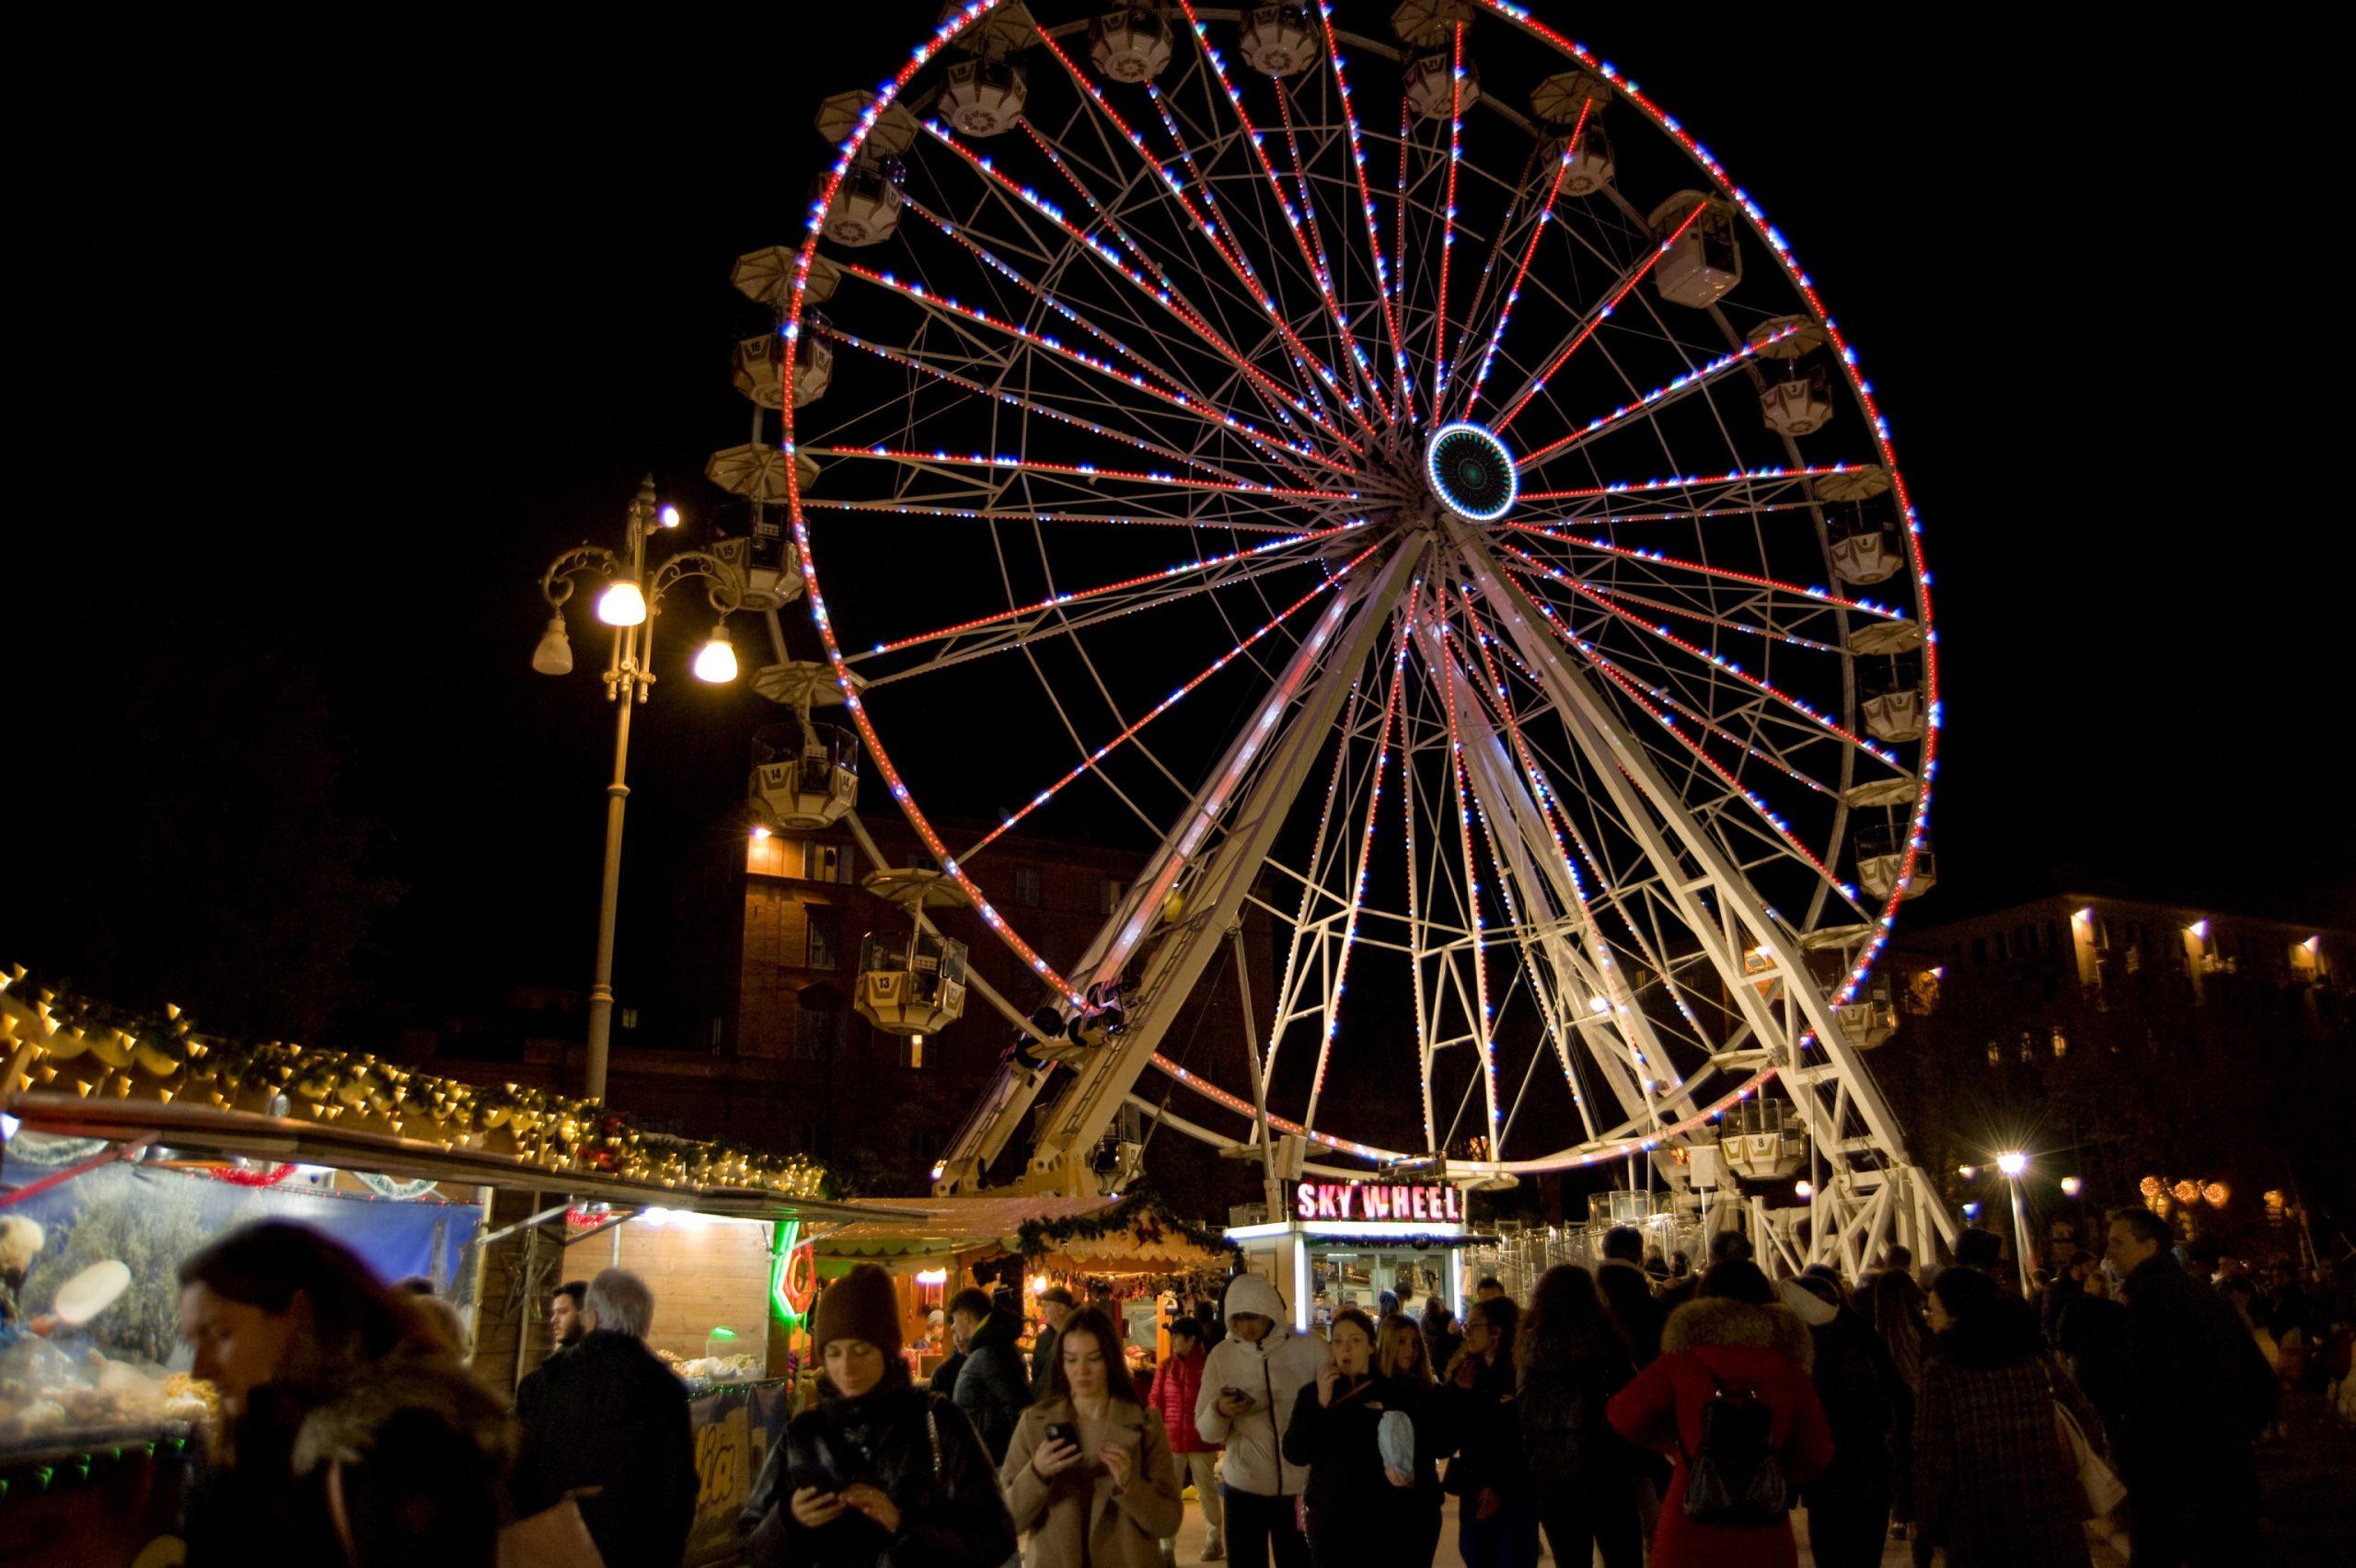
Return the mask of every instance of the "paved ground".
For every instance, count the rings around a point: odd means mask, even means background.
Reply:
[[[1187,1503],[1185,1525],[1178,1539],[1177,1561],[1187,1568],[1199,1562],[1204,1538],[1203,1519],[1197,1505]],[[2108,1530],[2090,1528],[2089,1540],[2096,1568],[2124,1568],[2127,1562],[2124,1538],[2115,1539]],[[1456,1501],[1447,1499],[1441,1545],[1432,1568],[1462,1568],[1462,1561],[1456,1548]],[[1884,1568],[1911,1568],[1911,1558],[1906,1542],[1892,1540],[1884,1555]],[[1804,1513],[1795,1513],[1796,1531],[1801,1543],[1800,1562],[1805,1566],[1814,1561],[1807,1551]],[[1553,1564],[1551,1554],[1541,1560]]]

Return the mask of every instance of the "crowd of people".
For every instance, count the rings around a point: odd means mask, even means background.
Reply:
[[[1609,1232],[1597,1267],[1553,1266],[1521,1300],[1484,1279],[1460,1324],[1440,1300],[1334,1309],[1322,1333],[1301,1332],[1275,1285],[1240,1274],[1218,1299],[1184,1299],[1147,1387],[1132,1378],[1117,1318],[1050,1287],[1028,1366],[1009,1293],[959,1292],[943,1314],[957,1353],[922,1384],[902,1354],[900,1301],[890,1275],[862,1264],[821,1291],[811,1322],[817,1393],[769,1447],[742,1517],[745,1561],[760,1568],[1156,1568],[1172,1562],[1190,1493],[1205,1524],[1201,1559],[1259,1568],[1424,1568],[1436,1559],[1450,1495],[1466,1568],[1533,1568],[1544,1546],[1561,1564],[1796,1564],[1796,1509],[1818,1564],[1877,1565],[1894,1538],[1955,1566],[2089,1563],[2085,1520],[2123,1497],[2135,1564],[2250,1562],[2258,1526],[2254,1443],[2275,1420],[2281,1387],[2323,1375],[2337,1318],[2310,1280],[2185,1252],[2164,1220],[2134,1207],[2110,1216],[2103,1257],[2082,1253],[2023,1297],[1991,1234],[1969,1229],[1925,1286],[1903,1247],[1855,1281],[1822,1265],[1772,1280],[1738,1231],[1717,1234],[1698,1274],[1647,1256],[1637,1230]],[[409,1287],[383,1286],[340,1244],[301,1225],[263,1221],[221,1237],[181,1266],[183,1328],[223,1412],[188,1489],[189,1563],[446,1564],[582,1561],[677,1568],[697,1507],[698,1478],[683,1386],[646,1344],[656,1303],[645,1282],[619,1268],[560,1287],[549,1306],[554,1350],[506,1405],[468,1370],[454,1318]]]

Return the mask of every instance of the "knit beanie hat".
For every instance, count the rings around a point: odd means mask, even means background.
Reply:
[[[861,1263],[826,1287],[819,1296],[813,1320],[813,1341],[822,1354],[826,1345],[837,1339],[859,1339],[873,1345],[889,1357],[899,1353],[902,1343],[898,1301],[891,1275],[876,1264]]]

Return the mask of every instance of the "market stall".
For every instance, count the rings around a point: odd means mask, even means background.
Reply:
[[[1242,1251],[1247,1270],[1275,1283],[1292,1309],[1296,1331],[1322,1325],[1334,1310],[1352,1304],[1372,1313],[1384,1292],[1394,1294],[1404,1309],[1416,1316],[1426,1297],[1440,1296],[1453,1317],[1462,1318],[1466,1291],[1463,1250],[1492,1239],[1472,1234],[1461,1188],[1438,1182],[1350,1182],[1315,1180],[1289,1183],[1288,1217],[1226,1229],[1225,1239]]]
[[[1216,1231],[1186,1222],[1148,1193],[1124,1198],[1006,1195],[851,1200],[853,1205],[919,1210],[920,1219],[872,1218],[836,1228],[816,1244],[822,1278],[837,1277],[858,1262],[874,1262],[893,1273],[901,1291],[904,1337],[911,1349],[911,1369],[928,1375],[944,1350],[927,1334],[928,1314],[966,1286],[1019,1285],[1027,1353],[1040,1291],[1060,1284],[1080,1301],[1110,1297],[1131,1348],[1158,1360],[1165,1296],[1177,1286],[1200,1281],[1212,1294],[1230,1272],[1232,1253]]]
[[[183,1452],[209,1411],[208,1389],[189,1380],[177,1332],[178,1262],[220,1231],[258,1217],[294,1217],[337,1236],[385,1279],[421,1278],[459,1311],[480,1377],[503,1390],[540,1358],[548,1293],[557,1282],[618,1262],[645,1272],[658,1288],[656,1344],[689,1380],[705,1483],[690,1562],[733,1558],[734,1513],[790,1401],[784,1378],[770,1378],[770,1346],[790,1335],[795,1298],[807,1305],[808,1231],[854,1215],[824,1196],[825,1173],[812,1162],[644,1133],[596,1104],[510,1087],[482,1090],[364,1056],[199,1036],[179,1015],[134,1020],[32,987],[19,972],[0,976],[1,1229],[9,1253],[0,1343],[0,1504],[9,1514],[12,1562],[132,1563],[172,1528]]]

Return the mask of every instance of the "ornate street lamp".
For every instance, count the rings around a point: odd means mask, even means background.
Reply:
[[[539,585],[552,614],[531,660],[535,670],[552,675],[570,674],[573,663],[563,612],[580,576],[595,575],[607,580],[595,603],[596,618],[615,630],[612,652],[604,677],[607,698],[618,706],[612,779],[606,788],[607,813],[595,972],[588,1011],[584,1095],[602,1101],[606,1091],[613,998],[612,974],[631,709],[647,700],[655,679],[652,665],[653,622],[668,592],[693,579],[706,582],[705,596],[718,617],[710,635],[693,661],[693,674],[708,683],[730,683],[737,677],[736,659],[726,630],[726,617],[742,605],[743,572],[719,555],[700,549],[677,549],[649,571],[646,544],[652,536],[679,526],[677,509],[659,504],[652,475],[645,478],[629,505],[621,551],[583,544],[559,555],[544,573]]]

